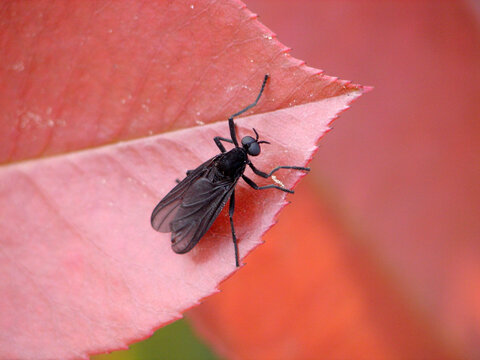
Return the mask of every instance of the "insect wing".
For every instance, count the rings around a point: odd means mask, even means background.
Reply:
[[[215,159],[217,157],[214,157],[199,166],[188,175],[167,194],[157,205],[154,209],[151,216],[151,224],[154,229],[160,232],[171,232],[170,224],[178,211],[185,194],[188,190],[196,181],[204,176]]]
[[[215,182],[205,178],[201,178],[190,186],[185,195],[170,225],[172,233],[172,249],[177,253],[185,253],[191,250],[208,230],[228,200],[234,188],[235,182],[228,181],[220,182]]]

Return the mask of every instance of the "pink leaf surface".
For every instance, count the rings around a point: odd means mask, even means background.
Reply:
[[[37,2],[33,4],[6,2],[1,6],[0,43],[2,56],[0,60],[0,159],[3,163],[0,169],[0,293],[0,358],[84,358],[93,353],[119,349],[151,334],[153,330],[180,317],[182,312],[216,291],[218,284],[235,270],[230,230],[223,214],[193,252],[182,256],[172,253],[168,234],[153,232],[148,221],[153,207],[184,173],[218,152],[211,138],[228,135],[227,117],[253,100],[265,73],[272,75],[255,115],[237,120],[240,135],[249,133],[254,126],[262,138],[271,142],[255,163],[260,169],[269,169],[278,164],[306,164],[332,119],[365,89],[323,75],[289,56],[287,51],[241,2],[151,2],[139,4],[130,2]],[[242,258],[261,242],[261,236],[274,222],[276,214],[286,204],[283,192],[256,192],[239,185],[235,220]],[[286,172],[278,175],[287,187],[292,187],[303,174]]]

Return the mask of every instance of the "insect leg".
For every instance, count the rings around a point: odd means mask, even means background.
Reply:
[[[232,116],[228,120],[229,124],[230,134],[232,141],[237,148],[238,146],[238,142],[236,134],[235,124]]]
[[[234,142],[230,139],[225,138],[216,136],[218,137],[213,138],[217,146],[221,151],[223,153],[227,151],[221,142],[222,141],[224,141],[229,143],[233,143]]]
[[[254,102],[238,112],[234,114],[228,119],[229,123],[230,132],[231,138],[236,147],[238,147],[238,141],[236,135],[235,125],[233,119],[234,118],[249,110],[257,104],[264,90],[267,81],[270,75],[266,74],[263,81],[260,91],[255,101]]]
[[[249,185],[256,190],[273,189],[277,189],[286,192],[291,193],[295,193],[293,192],[295,191],[284,188],[281,187],[273,184],[264,186],[259,186],[249,178],[244,175],[242,175],[243,180]]]
[[[292,169],[297,170],[308,171],[311,169],[310,168],[294,166],[279,166],[275,168],[269,173],[268,174],[259,170],[250,162],[248,164],[252,170],[255,174],[264,178],[268,178],[273,175],[272,174],[281,169]]]
[[[269,176],[270,175],[258,169],[249,161],[248,164],[249,166],[255,174],[264,178],[268,178]]]
[[[267,81],[269,77],[268,73],[267,75],[265,75],[261,88],[261,89],[255,101],[254,102],[238,112],[232,115],[231,118],[234,118],[247,111],[253,107],[257,104],[263,92]]]
[[[310,171],[310,168],[305,167],[293,166],[279,166],[275,168],[268,174],[269,177],[272,176],[273,173],[281,169],[289,169],[305,171]]]
[[[237,240],[234,228],[233,218],[235,203],[235,192],[233,189],[229,202],[229,215],[231,227],[232,235],[234,246],[235,255],[236,267],[239,267],[239,256]]]

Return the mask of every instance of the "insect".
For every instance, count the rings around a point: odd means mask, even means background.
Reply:
[[[236,267],[239,267],[239,254],[233,219],[235,204],[235,188],[240,177],[255,190],[275,189],[289,193],[295,192],[278,185],[259,186],[243,173],[248,165],[256,175],[265,178],[269,178],[277,171],[281,169],[291,169],[305,171],[309,171],[309,168],[296,166],[278,166],[268,173],[262,171],[256,168],[250,160],[248,156],[258,156],[261,151],[260,144],[270,144],[266,141],[259,141],[259,135],[254,128],[255,138],[248,136],[241,138],[241,146],[238,142],[235,125],[234,118],[249,110],[257,104],[263,92],[269,76],[265,75],[260,91],[255,101],[240,111],[234,114],[228,119],[230,134],[230,138],[215,137],[214,141],[221,153],[208,160],[193,170],[187,170],[185,178],[176,185],[158,204],[154,209],[151,216],[151,225],[157,231],[167,233],[171,232],[171,245],[174,252],[181,254],[189,252],[199,241],[212,225],[229,200],[229,216],[234,247]],[[234,144],[234,148],[227,151],[221,141]],[[273,177],[276,183],[281,183]]]

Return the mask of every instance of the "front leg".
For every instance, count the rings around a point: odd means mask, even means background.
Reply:
[[[228,120],[231,139],[235,146],[237,147],[239,146],[238,143],[236,132],[235,124],[232,115]]]
[[[229,143],[233,143],[233,141],[229,139],[217,136],[217,137],[214,138],[214,141],[219,149],[220,149],[222,153],[226,152],[226,150],[224,146],[221,142],[222,141],[228,142]]]
[[[236,147],[240,147],[239,146],[236,133],[235,124],[233,119],[247,111],[253,107],[256,106],[264,90],[267,81],[270,75],[266,74],[263,81],[260,91],[255,101],[254,102],[243,109],[234,114],[228,119],[230,132],[230,135],[233,142]]]
[[[297,170],[308,171],[311,169],[306,167],[290,166],[279,166],[275,168],[269,173],[268,174],[256,168],[253,164],[254,163],[249,162],[248,164],[252,170],[255,174],[264,178],[268,178],[272,176],[272,174],[281,169],[292,169]]]

